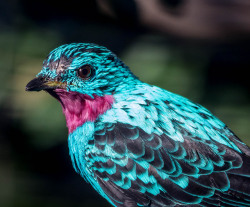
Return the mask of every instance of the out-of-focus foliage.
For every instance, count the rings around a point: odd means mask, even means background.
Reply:
[[[109,206],[86,182],[73,171],[67,148],[67,131],[61,109],[60,104],[46,93],[25,93],[25,85],[40,71],[43,60],[50,51],[59,45],[71,42],[94,42],[106,46],[117,54],[131,69],[142,80],[182,95],[205,106],[229,126],[241,139],[250,145],[250,134],[248,128],[250,124],[250,85],[246,69],[249,69],[250,63],[249,41],[231,43],[209,42],[191,41],[171,38],[164,33],[156,33],[149,28],[145,29],[138,23],[138,19],[133,22],[133,18],[138,18],[135,1],[122,1],[123,3],[130,2],[124,12],[131,11],[130,17],[126,23],[126,16],[115,20],[99,13],[96,1],[86,1],[82,7],[73,5],[78,3],[74,1],[69,5],[51,3],[47,0],[34,2],[27,0],[4,2],[0,3],[0,124],[0,206],[8,207],[25,206],[54,206]],[[116,2],[115,8],[119,7]],[[130,10],[130,6],[135,8]]]

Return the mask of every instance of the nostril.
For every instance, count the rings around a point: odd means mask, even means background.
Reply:
[[[37,78],[42,82],[45,83],[49,81],[49,78],[44,76],[40,77]]]

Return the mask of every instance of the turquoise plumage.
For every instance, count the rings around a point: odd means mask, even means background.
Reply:
[[[128,207],[145,206],[250,206],[250,157],[250,150],[227,126],[203,107],[185,98],[155,86],[150,85],[140,81],[118,57],[106,48],[93,44],[78,43],[60,46],[51,52],[44,62],[42,71],[26,86],[26,90],[31,91],[45,90],[58,100],[61,104],[69,132],[69,151],[75,170],[114,206],[124,206]]]

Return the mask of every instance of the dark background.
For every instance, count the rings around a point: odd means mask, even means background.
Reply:
[[[239,1],[235,0],[226,1],[204,0],[197,1],[191,0],[85,0],[80,2],[75,0],[67,1],[51,1],[12,0],[0,2],[0,206],[6,207],[57,206],[63,207],[70,206],[110,206],[107,202],[102,198],[78,175],[74,171],[68,154],[67,139],[67,131],[59,103],[48,95],[44,93],[25,93],[25,86],[41,69],[43,60],[51,50],[62,44],[74,42],[91,42],[106,46],[117,54],[131,69],[142,80],[161,87],[184,96],[205,106],[229,126],[241,139],[250,145],[250,92],[249,70],[250,62],[250,2],[243,0]]]

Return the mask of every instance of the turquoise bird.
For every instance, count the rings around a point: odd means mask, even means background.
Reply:
[[[60,103],[65,116],[69,134],[68,138],[69,150],[74,169],[88,182],[94,187],[96,191],[114,206],[136,207],[141,206],[155,207],[168,206],[226,206],[239,207],[250,206],[250,150],[228,127],[205,108],[185,98],[155,86],[140,81],[116,55],[106,48],[95,44],[81,43],[63,45],[52,51],[45,60],[41,72],[25,86],[27,91],[37,91],[44,90],[57,99]]]

